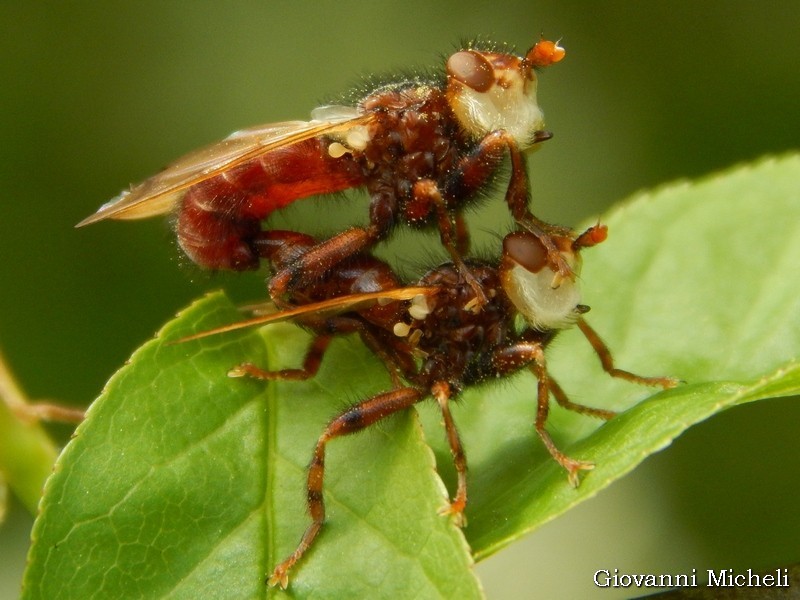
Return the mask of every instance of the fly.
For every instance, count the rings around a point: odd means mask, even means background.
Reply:
[[[472,289],[478,308],[489,300],[463,261],[470,241],[462,216],[463,209],[486,188],[508,153],[512,168],[504,198],[515,221],[540,239],[560,278],[574,277],[553,239],[568,230],[544,223],[529,211],[529,185],[524,154],[552,136],[544,128],[544,117],[537,101],[537,69],[560,61],[566,52],[556,43],[542,39],[523,56],[476,43],[449,56],[440,77],[429,79],[420,77],[380,86],[363,95],[353,106],[324,106],[312,111],[312,120],[277,123],[239,131],[218,143],[186,155],[156,175],[117,196],[77,225],[81,226],[107,219],[136,219],[175,212],[179,246],[192,261],[207,269],[249,270],[258,268],[271,234],[261,225],[273,212],[306,197],[363,187],[370,197],[368,226],[350,228],[318,243],[280,269],[270,281],[270,296],[277,302],[292,295],[292,291],[322,277],[329,268],[368,249],[388,237],[395,224],[402,222],[415,227],[435,224],[445,249]]]
[[[388,369],[393,388],[350,407],[330,422],[317,441],[307,475],[307,502],[312,521],[295,551],[275,568],[268,583],[286,588],[289,571],[314,542],[325,520],[323,485],[326,446],[332,439],[362,430],[392,414],[432,396],[439,406],[458,477],[456,493],[446,510],[460,525],[467,500],[467,461],[449,405],[464,387],[529,368],[538,381],[535,429],[551,456],[566,470],[571,485],[578,486],[580,473],[593,468],[594,464],[568,456],[559,449],[545,428],[551,394],[562,407],[590,416],[609,420],[615,413],[574,403],[548,372],[545,349],[559,332],[576,325],[592,346],[607,374],[638,384],[672,388],[678,381],[668,377],[643,377],[615,367],[610,350],[582,316],[590,309],[582,303],[577,279],[565,279],[553,288],[554,266],[542,241],[527,230],[506,235],[501,258],[498,263],[470,260],[466,265],[489,299],[481,312],[470,311],[472,288],[460,269],[450,262],[431,270],[411,286],[403,284],[390,266],[367,253],[356,254],[329,271],[324,278],[295,290],[284,311],[251,319],[186,338],[193,339],[255,325],[292,320],[310,330],[314,336],[301,367],[270,372],[248,362],[230,370],[230,377],[249,376],[264,380],[304,380],[316,375],[332,337],[355,332]],[[287,231],[271,231],[264,255],[278,271],[317,243],[311,236]],[[605,240],[606,227],[598,225],[580,234],[560,235],[550,238],[563,260],[575,274],[580,273],[581,251]]]

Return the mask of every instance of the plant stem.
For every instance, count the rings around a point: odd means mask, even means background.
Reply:
[[[31,406],[10,371],[1,352],[0,354],[0,480],[4,480],[30,513],[35,515],[45,480],[50,474],[58,452],[56,447],[37,420],[22,416],[31,414],[23,408]]]

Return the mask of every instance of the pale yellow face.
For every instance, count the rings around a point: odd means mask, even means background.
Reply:
[[[522,150],[533,146],[536,132],[544,129],[544,116],[537,102],[537,80],[535,72],[524,60],[512,55],[465,50],[452,55],[448,61],[448,98],[450,105],[463,128],[478,139],[494,131],[503,130],[510,134]]]
[[[554,272],[547,268],[543,269],[536,274],[518,265],[510,273],[514,285],[507,287],[506,293],[519,312],[532,328],[539,330],[559,330],[571,327],[582,313],[579,308],[581,297],[580,288],[577,279],[564,278],[557,287],[553,288]]]
[[[503,246],[504,250],[501,271],[502,284],[506,295],[531,328],[543,331],[567,329],[572,326],[586,309],[580,305],[581,299],[579,276],[581,265],[580,255],[572,247],[568,238],[554,238],[556,242],[566,242],[558,244],[561,255],[573,273],[575,277],[559,277],[549,261],[547,252],[541,242],[530,232],[517,232],[505,237]]]

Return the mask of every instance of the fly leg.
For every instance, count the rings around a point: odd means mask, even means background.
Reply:
[[[265,381],[303,381],[314,377],[318,372],[325,354],[334,336],[344,334],[358,332],[365,344],[384,364],[390,376],[394,388],[402,387],[401,378],[402,374],[413,374],[417,367],[405,354],[394,352],[388,344],[379,338],[358,318],[344,317],[334,317],[326,319],[316,320],[305,323],[317,333],[311,342],[306,352],[302,367],[271,371],[263,369],[251,363],[242,363],[229,370],[228,376],[234,378],[246,376]]]
[[[311,236],[307,234],[286,230],[274,230],[260,231],[251,238],[250,245],[259,258],[268,260],[272,269],[279,270],[291,264],[300,256],[316,245],[317,241]]]
[[[560,390],[557,384],[553,385],[548,373],[542,344],[535,342],[519,342],[509,346],[497,349],[492,355],[492,366],[496,374],[501,375],[511,373],[528,364],[537,379],[537,411],[535,423],[535,429],[551,456],[567,471],[570,484],[575,488],[579,483],[579,477],[580,471],[593,469],[595,463],[574,459],[560,451],[545,427],[549,412],[549,395],[553,388]]]
[[[615,367],[611,352],[595,330],[589,326],[585,320],[582,318],[577,321],[578,327],[592,347],[600,360],[603,370],[613,377],[618,378],[634,383],[645,385],[662,387],[664,389],[668,389],[677,386],[680,382],[678,379],[670,377],[646,377],[637,375],[625,370],[619,369]]]
[[[541,241],[548,253],[548,262],[557,272],[555,281],[562,279],[574,279],[575,275],[554,242],[552,236],[562,236],[571,237],[573,232],[570,228],[548,224],[533,215],[529,208],[530,192],[526,161],[519,148],[512,138],[507,141],[512,165],[510,182],[506,195],[506,201],[516,222],[532,233]]]
[[[559,450],[552,438],[545,428],[546,421],[549,413],[549,394],[551,387],[543,350],[540,345],[533,355],[534,359],[530,367],[537,378],[537,413],[535,425],[536,430],[552,457],[563,467],[567,470],[569,483],[573,487],[577,487],[580,482],[579,477],[580,471],[593,469],[595,465],[589,461],[583,461],[571,458]]]
[[[529,209],[530,189],[526,162],[515,139],[504,130],[497,130],[486,135],[471,153],[462,159],[448,179],[444,187],[444,196],[454,204],[473,195],[489,182],[502,161],[504,155],[507,149],[511,159],[511,175],[505,197],[506,202],[515,221],[535,235],[547,249],[549,263],[554,267],[561,278],[573,278],[574,274],[553,241],[553,236],[572,236],[572,229],[548,224],[534,216]],[[550,138],[552,134],[542,131],[537,132],[534,143],[539,143]]]
[[[354,227],[332,237],[327,240],[316,245],[300,256],[293,262],[276,273],[269,282],[269,292],[272,299],[277,303],[294,289],[307,285],[322,278],[331,268],[358,253],[372,246],[384,236],[377,229],[372,227],[366,228]]]
[[[550,376],[549,383],[550,391],[559,405],[566,409],[580,414],[605,420],[609,420],[616,416],[616,413],[613,411],[591,407],[577,403],[571,401],[557,382]]]
[[[394,224],[397,205],[394,193],[389,189],[378,188],[373,191],[370,207],[370,224],[366,227],[353,227],[307,249],[293,261],[279,269],[270,280],[269,291],[271,297],[277,304],[285,296],[294,290],[319,280],[334,266],[359,253],[372,247],[379,241],[385,238]]]
[[[460,212],[456,212],[454,216],[455,236],[455,247],[456,251],[460,256],[464,256],[468,254],[470,249],[470,237],[466,222],[463,216]]]
[[[349,408],[329,423],[317,442],[308,472],[307,487],[307,503],[312,522],[303,535],[295,551],[282,562],[276,566],[267,583],[272,586],[279,585],[285,589],[288,584],[288,572],[310,547],[319,533],[325,520],[325,509],[323,495],[323,487],[325,452],[326,445],[331,439],[357,432],[394,413],[409,407],[425,397],[419,389],[407,387],[380,394]]]
[[[463,221],[458,222],[447,206],[435,182],[429,179],[421,179],[414,184],[413,193],[416,200],[423,204],[429,203],[433,205],[436,212],[441,241],[459,272],[475,294],[475,299],[465,306],[476,313],[489,301],[483,289],[463,260],[459,248],[468,245],[468,237]]]
[[[449,505],[439,512],[444,515],[454,515],[456,524],[461,527],[466,526],[466,519],[463,514],[467,501],[467,462],[462,443],[459,436],[457,428],[450,412],[449,403],[451,392],[450,386],[445,382],[437,382],[432,387],[432,393],[441,409],[448,441],[456,470],[458,479],[456,495]]]
[[[359,332],[362,340],[372,353],[380,359],[386,367],[392,382],[393,387],[397,389],[402,387],[401,377],[404,375],[408,377],[415,377],[417,370],[417,366],[409,352],[396,351],[394,346],[389,342],[380,336],[381,331],[362,326]]]
[[[243,363],[234,367],[228,371],[228,376],[233,378],[246,376],[265,381],[283,380],[300,381],[306,380],[315,376],[320,368],[324,355],[332,339],[332,335],[316,335],[312,341],[308,349],[301,368],[284,369],[275,371],[265,370],[251,363]]]

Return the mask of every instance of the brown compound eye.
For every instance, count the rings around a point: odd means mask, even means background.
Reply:
[[[447,62],[447,72],[449,76],[478,92],[485,92],[489,90],[494,82],[494,69],[486,58],[478,52],[472,51],[460,51],[450,56]]]
[[[503,241],[503,253],[504,257],[523,267],[528,271],[533,273],[537,273],[543,269],[548,263],[548,254],[546,249],[540,240],[534,234],[527,232],[522,231],[512,233],[506,236]]]

